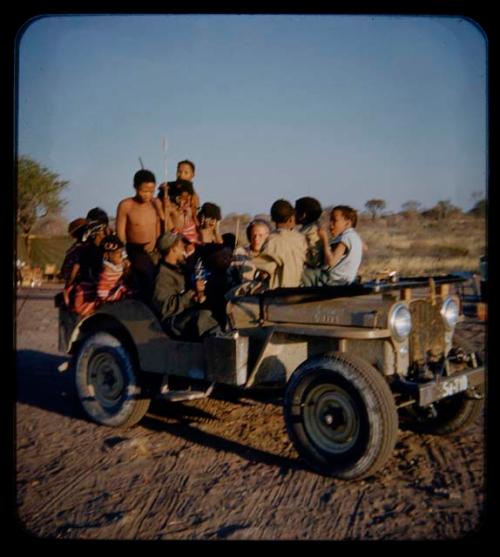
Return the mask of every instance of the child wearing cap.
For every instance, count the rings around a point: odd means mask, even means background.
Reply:
[[[105,233],[109,234],[113,233],[109,224],[109,218],[107,214],[104,210],[99,207],[94,208],[89,210],[86,217],[87,221],[88,221],[94,225],[97,224],[105,224]]]
[[[206,281],[201,277],[196,278],[193,288],[189,288],[185,273],[185,240],[181,234],[167,230],[157,241],[157,247],[162,256],[159,265],[158,273],[156,277],[152,305],[165,331],[174,338],[186,340],[197,340],[204,336],[214,334],[219,330],[219,325],[206,305],[205,285]]]
[[[115,301],[122,299],[131,295],[131,290],[127,287],[126,282],[127,277],[130,267],[129,261],[125,258],[124,244],[116,235],[112,234],[107,236],[102,240],[103,258],[102,268],[97,285],[97,298],[101,303]]]
[[[118,301],[132,295],[132,292],[125,283],[129,268],[129,262],[124,259],[124,244],[114,233],[106,236],[101,240],[100,245],[103,254],[100,273],[97,282],[83,282],[76,285],[74,295],[73,310],[80,315],[85,316],[89,315],[95,311],[99,306],[105,303]]]
[[[101,243],[103,239],[108,233],[108,225],[101,220],[96,221],[89,221],[85,238],[85,249],[82,251],[80,273],[80,282],[84,282],[95,283],[98,279],[101,268],[103,255]]]

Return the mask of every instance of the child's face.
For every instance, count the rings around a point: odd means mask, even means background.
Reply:
[[[331,215],[330,220],[330,229],[333,236],[337,236],[343,232],[348,228],[352,226],[352,222],[344,217],[343,213],[338,210],[334,210]]]
[[[140,203],[145,203],[150,202],[153,198],[156,187],[155,182],[143,182],[137,187],[136,192],[136,196]]]
[[[217,219],[208,217],[202,216],[201,221],[201,226],[204,228],[215,229],[217,224]]]
[[[110,262],[115,265],[120,265],[123,261],[123,255],[121,247],[120,249],[114,250],[116,251],[107,252],[107,257]]]
[[[190,165],[185,163],[183,163],[177,166],[177,179],[181,179],[185,180],[192,181],[194,177],[194,173]]]
[[[183,208],[189,206],[191,198],[190,194],[189,193],[184,191],[179,195],[176,198],[176,202],[179,207]]]

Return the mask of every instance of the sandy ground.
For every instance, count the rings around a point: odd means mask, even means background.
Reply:
[[[24,531],[39,538],[122,540],[453,540],[480,533],[485,523],[485,449],[484,418],[462,433],[440,438],[401,430],[393,456],[379,473],[365,481],[347,482],[316,475],[302,464],[288,439],[283,421],[281,393],[240,397],[235,391],[216,391],[213,398],[181,403],[155,402],[146,417],[134,428],[122,431],[88,422],[76,398],[70,374],[60,374],[56,368],[66,357],[57,351],[57,312],[53,304],[54,287],[19,290],[17,302],[17,339],[16,476],[17,516]],[[469,317],[458,328],[478,350],[484,351],[485,324]]]

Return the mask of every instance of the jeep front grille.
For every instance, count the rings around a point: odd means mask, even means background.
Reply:
[[[429,300],[415,300],[410,303],[410,309],[412,320],[412,331],[410,335],[410,363],[416,363],[421,365],[426,363],[439,360],[444,355],[445,349],[445,329],[442,317],[440,311],[440,306],[431,304]]]

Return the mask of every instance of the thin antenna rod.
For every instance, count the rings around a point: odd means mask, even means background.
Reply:
[[[162,139],[162,146],[164,162],[164,181],[167,182],[167,154],[168,144],[165,136]]]

